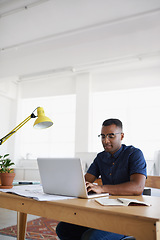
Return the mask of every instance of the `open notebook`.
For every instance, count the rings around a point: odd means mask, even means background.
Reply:
[[[40,174],[43,191],[48,194],[53,194],[66,196],[70,196],[82,198],[93,198],[100,197],[108,195],[108,193],[98,194],[94,193],[90,194],[87,193],[84,177],[84,175],[81,162],[79,158],[38,158],[37,160]]]
[[[150,204],[142,201],[140,201],[136,199],[120,198],[115,199],[103,198],[99,198],[95,200],[97,201],[97,202],[104,206],[108,206],[106,205],[111,206],[150,206]]]

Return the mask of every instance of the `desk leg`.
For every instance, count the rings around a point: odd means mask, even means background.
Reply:
[[[160,240],[160,222],[157,222],[156,225],[156,240]]]
[[[17,240],[25,240],[26,228],[27,218],[27,214],[25,213],[17,212]]]

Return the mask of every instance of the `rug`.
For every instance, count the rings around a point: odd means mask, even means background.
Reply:
[[[53,220],[41,217],[31,221],[27,222],[26,239],[31,239],[29,240],[36,239],[54,240],[58,240],[59,239],[56,234],[56,232],[55,230],[58,223],[58,221]],[[17,235],[17,225],[1,229],[0,230],[0,234],[7,236],[11,236],[16,237]]]

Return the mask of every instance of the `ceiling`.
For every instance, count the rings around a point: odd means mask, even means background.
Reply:
[[[0,0],[0,66],[0,78],[11,76],[22,76],[39,73],[52,70],[74,68],[106,63],[122,60],[124,61],[129,58],[155,57],[159,56],[160,50],[160,0],[96,0]]]

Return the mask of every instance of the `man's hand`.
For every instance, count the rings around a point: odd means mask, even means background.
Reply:
[[[87,192],[91,192],[92,191],[99,194],[103,192],[103,191],[102,187],[96,184],[88,182],[87,180],[86,183]]]

